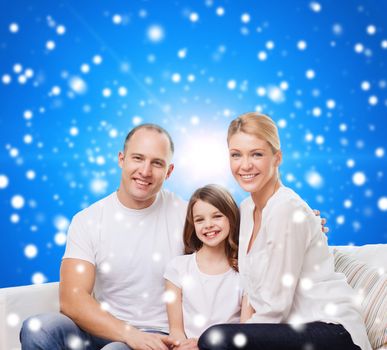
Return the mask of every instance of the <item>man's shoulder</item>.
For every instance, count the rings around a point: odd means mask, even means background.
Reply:
[[[109,195],[93,203],[89,206],[76,213],[73,218],[79,218],[77,219],[84,218],[93,217],[97,216],[103,211],[106,206],[110,206],[115,200],[116,192],[114,192]]]
[[[163,204],[164,205],[172,206],[178,208],[184,208],[185,211],[188,204],[187,201],[183,200],[180,196],[166,189],[162,189],[160,192],[160,196]]]

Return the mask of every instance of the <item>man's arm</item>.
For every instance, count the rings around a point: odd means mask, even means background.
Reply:
[[[81,328],[87,332],[96,336],[114,341],[122,342],[134,349],[147,349],[168,350],[167,344],[175,345],[169,337],[156,334],[144,333],[116,318],[106,311],[97,300],[93,298],[92,293],[95,281],[95,266],[89,262],[79,259],[65,258],[62,262],[60,273],[60,308],[61,312],[71,318]]]

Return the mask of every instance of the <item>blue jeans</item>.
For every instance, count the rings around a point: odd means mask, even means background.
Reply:
[[[213,326],[207,329],[200,337],[198,343],[199,350],[305,350],[360,350],[360,348],[353,343],[350,335],[342,325],[319,322],[306,323],[298,330],[293,328],[288,324],[222,324]]]
[[[20,339],[22,346],[22,350],[101,350],[132,350],[126,343],[112,341],[94,336],[82,330],[68,317],[60,313],[47,313],[31,317],[24,321],[20,333]],[[160,332],[148,330],[149,332],[158,333],[162,333]]]

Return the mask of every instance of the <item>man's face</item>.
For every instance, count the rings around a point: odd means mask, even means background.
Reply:
[[[119,165],[122,169],[121,183],[118,193],[118,198],[125,206],[135,209],[142,209],[150,206],[154,201],[163,184],[164,180],[169,177],[173,169],[173,164],[170,164],[172,156],[169,141],[166,135],[153,130],[144,128],[137,130],[127,143],[125,153],[119,152]]]

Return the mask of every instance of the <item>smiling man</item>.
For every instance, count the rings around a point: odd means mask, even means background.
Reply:
[[[174,167],[172,161],[174,146],[170,135],[162,128],[153,124],[144,124],[133,129],[126,137],[123,151],[118,153],[118,162],[121,169],[121,182],[118,190],[75,215],[69,228],[67,244],[61,267],[60,282],[60,314],[44,314],[33,317],[35,325],[37,318],[41,326],[40,331],[33,331],[29,326],[31,319],[25,320],[21,333],[22,349],[103,349],[107,350],[128,349],[166,349],[175,342],[167,336],[168,328],[167,316],[163,300],[164,286],[163,275],[166,263],[176,256],[182,254],[182,234],[186,210],[186,203],[172,193],[162,189],[163,182],[170,177]]]

